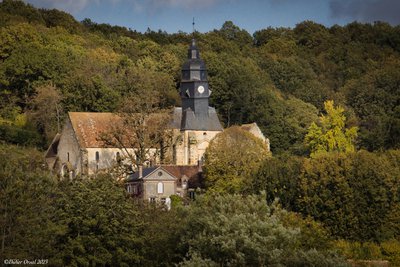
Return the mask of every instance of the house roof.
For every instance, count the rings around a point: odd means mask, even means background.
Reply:
[[[141,179],[146,177],[160,167],[158,166],[155,167],[143,168],[142,175]],[[140,179],[138,170],[136,172],[128,176],[127,181],[128,182]]]
[[[160,166],[146,168],[143,168],[142,174],[142,178],[145,178],[151,174],[158,169],[162,169],[167,172],[171,175],[178,180],[178,186],[180,186],[180,179],[185,175],[188,179],[189,187],[194,188],[201,187],[201,171],[199,171],[199,166],[195,165],[185,165],[181,166],[175,165],[164,165]],[[140,179],[138,171],[131,175],[127,178],[126,182],[131,182]]]
[[[193,188],[202,187],[202,172],[200,167],[196,165],[180,165],[182,166],[174,165],[164,165],[163,168],[164,169],[179,179],[185,176],[188,178],[188,184],[189,188]],[[180,186],[179,182],[180,182],[178,179],[178,186]]]

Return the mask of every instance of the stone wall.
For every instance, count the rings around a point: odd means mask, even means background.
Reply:
[[[196,165],[202,158],[210,142],[220,131],[174,131],[175,136],[174,138],[175,142],[173,151],[174,155],[174,164],[179,165]]]
[[[58,147],[57,155],[59,159],[60,163],[61,171],[60,169],[60,174],[65,175],[67,171],[71,171],[70,169],[74,170],[75,174],[80,173],[82,168],[82,160],[80,148],[71,124],[70,120],[68,119],[63,129],[60,139]]]

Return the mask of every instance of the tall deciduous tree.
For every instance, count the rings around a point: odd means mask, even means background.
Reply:
[[[60,132],[60,125],[62,113],[61,101],[62,99],[60,94],[54,85],[50,84],[36,87],[37,93],[33,99],[30,104],[30,118],[42,136],[46,137],[46,141],[50,141],[54,137],[57,132]]]
[[[246,192],[249,188],[252,174],[258,167],[261,162],[270,155],[267,145],[260,139],[249,133],[237,126],[233,126],[216,136],[211,142],[205,153],[205,164],[206,186],[211,190],[219,192],[228,192],[233,193]]]
[[[319,120],[321,127],[314,123],[312,123],[305,138],[305,142],[308,146],[312,157],[324,152],[329,152],[333,151],[342,152],[347,152],[354,151],[355,147],[354,143],[357,136],[358,127],[345,128],[345,123],[346,119],[344,115],[344,109],[341,107],[334,107],[334,101],[326,101],[324,105],[327,115],[322,115]]]
[[[54,246],[56,242],[55,236],[63,231],[63,227],[59,227],[54,220],[55,209],[53,205],[54,197],[57,193],[57,181],[55,177],[51,177],[44,168],[45,165],[43,157],[39,152],[33,149],[23,149],[19,147],[0,145],[0,254],[1,265],[7,259],[48,259],[50,264],[55,264],[53,257],[56,253]]]
[[[66,227],[65,231],[57,235],[57,242],[55,246],[58,258],[62,260],[62,266],[139,266],[141,259],[140,254],[142,225],[137,206],[128,198],[124,187],[117,183],[110,176],[99,176],[94,179],[77,180],[70,182],[65,180],[61,185],[61,192],[55,200],[56,212],[56,220],[58,224]]]
[[[188,244],[188,259],[182,262],[180,266],[345,266],[341,259],[327,254],[326,239],[325,233],[314,223],[304,221],[300,218],[281,209],[275,205],[268,206],[265,201],[265,195],[258,196],[252,195],[247,196],[223,194],[224,195],[207,195],[198,199],[190,207],[187,215],[188,219],[186,234],[181,238]],[[319,239],[321,247],[314,247],[315,243],[303,243],[301,239],[308,240]]]
[[[172,137],[172,133],[169,129],[171,118],[171,110],[160,108],[160,100],[159,95],[156,91],[144,90],[140,94],[127,96],[121,106],[118,113],[120,120],[113,123],[108,131],[104,132],[100,138],[105,144],[117,147],[124,151],[134,165],[142,165],[147,161],[159,159],[163,162],[167,160],[166,153]]]

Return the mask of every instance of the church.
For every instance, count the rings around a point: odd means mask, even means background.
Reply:
[[[180,95],[182,102],[182,107],[174,107],[171,125],[174,142],[170,150],[172,154],[172,166],[198,166],[210,142],[217,134],[222,132],[223,128],[220,122],[215,108],[208,106],[211,93],[208,82],[206,65],[201,58],[194,38],[189,47],[186,61],[183,65],[180,87]],[[50,169],[63,176],[67,175],[71,178],[79,174],[92,175],[102,170],[110,168],[116,164],[120,158],[126,156],[121,148],[106,146],[99,138],[111,125],[120,119],[116,114],[110,113],[88,112],[69,112],[65,124],[61,133],[56,135],[45,156]],[[165,172],[176,188],[176,184],[182,183],[181,178],[193,176],[193,171],[199,168],[180,168],[178,172],[176,168],[170,166],[162,168],[158,173]],[[264,141],[269,149],[269,141],[262,133],[256,123],[241,125],[244,130],[248,131]],[[185,175],[185,170],[189,171],[191,175]],[[169,193],[177,191],[170,188]],[[150,173],[146,170],[141,170],[145,173]],[[127,148],[128,152],[134,148]],[[179,173],[178,178],[174,173]],[[137,176],[142,179],[142,175]]]

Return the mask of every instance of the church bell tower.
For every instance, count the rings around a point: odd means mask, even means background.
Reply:
[[[222,131],[222,127],[220,123],[214,108],[209,107],[209,98],[211,94],[207,78],[207,70],[204,61],[200,58],[200,54],[196,44],[195,38],[193,39],[189,47],[186,61],[182,67],[182,74],[180,86],[180,94],[182,102],[181,130],[218,131]]]
[[[208,115],[209,97],[211,92],[209,89],[207,77],[207,72],[206,67],[204,61],[200,57],[199,51],[197,47],[194,38],[188,50],[188,59],[184,64],[182,68],[182,76],[180,88],[180,93],[182,100],[182,107],[184,111],[189,108],[196,114],[194,115],[203,117]]]
[[[204,153],[210,142],[217,134],[224,130],[220,122],[215,108],[209,106],[209,98],[211,94],[207,77],[207,70],[204,61],[200,58],[200,54],[194,37],[187,51],[187,58],[182,67],[182,72],[180,87],[180,94],[182,102],[182,107],[178,107],[174,108],[173,120],[174,138],[172,149],[172,156],[174,164],[179,165],[192,165],[202,161]]]

